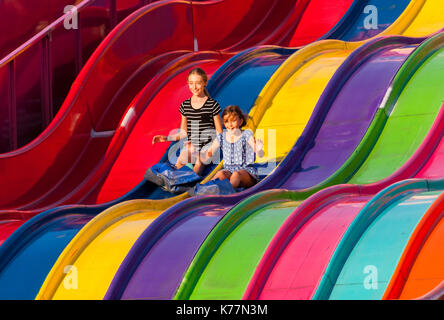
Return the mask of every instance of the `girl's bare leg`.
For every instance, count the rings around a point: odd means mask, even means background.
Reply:
[[[191,162],[191,153],[188,147],[186,147],[182,149],[178,158],[175,165],[177,169],[179,169],[186,165],[186,164]]]
[[[231,175],[231,173],[227,170],[220,170],[222,171],[218,171],[214,177],[213,176],[212,180],[218,179],[222,180],[226,179],[230,179]]]
[[[204,170],[205,166],[205,163],[204,165],[199,157],[196,160],[196,162],[193,168],[193,169],[196,174],[201,176]]]
[[[233,188],[237,188],[241,187],[242,188],[246,188],[250,187],[254,185],[256,181],[255,180],[246,170],[241,170],[233,173],[230,178],[230,183],[232,184]]]
[[[182,150],[177,160],[176,164],[176,168],[179,169],[189,163],[194,163],[193,171],[198,175],[202,175],[203,172],[205,168],[205,165],[201,160],[198,153],[195,148],[191,143],[188,143]]]
[[[176,168],[179,169],[189,163],[194,163],[196,158],[194,149],[194,147],[190,142],[186,142],[186,143],[182,149],[176,162]]]

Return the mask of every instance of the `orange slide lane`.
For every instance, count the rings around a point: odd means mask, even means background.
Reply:
[[[383,299],[415,299],[425,295],[436,288],[444,279],[444,254],[442,249],[444,242],[444,192],[428,210],[421,221],[418,225],[409,241],[383,297]]]

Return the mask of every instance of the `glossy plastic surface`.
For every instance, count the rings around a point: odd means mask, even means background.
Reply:
[[[259,96],[262,98],[253,110],[251,116],[253,129],[278,128],[276,135],[283,140],[288,140],[288,143],[276,145],[272,143],[268,145],[267,136],[265,136],[265,159],[269,158],[273,159],[277,156],[267,152],[271,150],[276,147],[278,156],[286,154],[286,147],[295,143],[296,136],[284,135],[292,129],[297,131],[302,131],[311,114],[317,100],[315,95],[320,95],[326,85],[332,74],[349,53],[349,51],[343,51],[335,57],[333,53],[338,51],[343,48],[343,43],[336,41],[328,41],[319,45],[309,46],[299,51],[286,60],[269,81]],[[283,116],[282,109],[293,110],[293,105],[290,99],[285,97],[284,92],[289,92],[292,82],[297,81],[294,79],[300,79],[301,89],[306,86],[313,90],[311,94],[306,96],[301,102],[298,108],[298,113],[293,113],[291,118]],[[320,61],[325,62],[325,69],[316,70],[317,75],[311,83],[304,72]],[[168,208],[164,203],[160,202],[155,204],[164,210]],[[150,202],[141,200],[140,204],[150,205]],[[318,56],[313,56],[313,52],[323,53]]]
[[[323,96],[324,100],[318,104],[316,112],[322,116],[319,130],[316,134],[326,133],[323,138],[310,145],[310,150],[305,153],[306,164],[300,167],[293,164],[294,173],[301,172],[301,177],[296,178],[288,172],[285,183],[303,181],[303,174],[310,175],[310,171],[303,168],[319,168],[319,173],[322,177],[323,171],[319,161],[335,159],[334,154],[352,152],[361,139],[370,123],[379,103],[383,99],[384,91],[396,71],[411,49],[406,50],[400,56],[401,49],[409,41],[397,39],[390,41],[376,41],[370,45],[359,49],[343,64]],[[217,281],[212,274],[225,274],[229,273],[232,281],[228,281],[221,287],[213,287],[214,291],[234,299],[240,299],[246,289],[249,280],[252,276],[255,268],[262,256],[264,248],[255,254],[251,253],[246,255],[246,251],[249,246],[245,246],[242,252],[250,259],[244,259],[236,263],[222,245],[218,250],[218,255],[225,255],[225,259],[238,266],[229,270],[225,268],[217,268],[218,272],[206,274],[210,279],[198,281]],[[356,96],[356,90],[361,87],[363,79],[370,81],[372,77],[379,80],[381,76],[381,70],[386,70],[385,85],[383,81],[371,92],[367,90],[365,95]],[[178,293],[178,298],[186,298],[195,295],[208,294],[208,290],[194,292],[189,281],[183,281],[190,289],[182,288],[183,292]],[[351,105],[349,101],[355,98],[367,102],[362,108],[345,111]],[[242,238],[242,242],[249,243],[250,239],[241,229],[230,231]],[[238,283],[243,283],[243,291],[238,289],[234,290],[228,289]],[[338,91],[341,94],[330,100],[327,97]],[[368,101],[367,94],[379,97],[374,100]],[[196,267],[190,274],[203,272]],[[350,132],[350,124],[356,122],[354,130]],[[310,122],[309,127],[316,128],[315,122]],[[329,151],[328,156],[322,150],[327,147]],[[203,267],[205,261],[195,262]],[[298,205],[290,205],[292,212]],[[239,209],[235,207],[230,211],[234,213]],[[343,119],[344,114],[348,115],[349,119]],[[205,250],[215,250],[214,248],[206,247]],[[340,122],[338,118],[344,120],[344,125]],[[269,244],[272,234],[265,244]],[[221,263],[212,264],[213,268]],[[351,139],[344,139],[346,134]],[[365,61],[365,63],[355,63],[358,61]],[[318,139],[310,135],[306,134],[313,139]],[[341,87],[337,87],[337,83],[341,83]],[[320,156],[316,156],[318,149]],[[303,143],[299,143],[299,149]],[[249,205],[254,208],[253,204]]]
[[[389,27],[404,11],[411,1],[409,0],[397,1],[375,0],[365,0],[363,1],[354,1],[344,17],[341,20],[325,37],[327,38],[342,39],[345,41],[361,41],[375,36],[379,34]]]
[[[442,36],[438,36],[424,44],[422,48],[426,53],[429,48],[433,54],[429,53],[428,59],[422,61],[414,74],[412,75],[398,99],[394,110],[392,116],[397,113],[407,115],[410,110],[416,109],[415,98],[418,94],[415,90],[418,88],[430,87],[431,91],[426,96],[431,98],[427,103],[421,104],[425,107],[428,106],[433,109],[434,106],[441,105],[440,100],[442,100],[442,88],[439,87],[439,82],[429,80],[441,76],[438,75],[443,60],[441,56],[442,49],[439,49],[439,44],[442,40]],[[354,251],[348,248],[355,248],[358,239],[363,239],[367,233],[371,233],[374,229],[368,226],[366,231],[362,231],[361,238],[354,236],[352,241],[351,237],[343,239],[339,250],[339,247],[328,267],[328,270],[321,283],[316,294],[316,298],[324,299],[327,297],[337,298],[346,297],[353,292],[355,298],[366,297],[367,292],[361,288],[351,285],[351,282],[347,282],[347,285],[342,284],[340,296],[336,290],[339,286],[331,285],[326,283],[335,283],[341,279],[339,275],[348,262],[349,257],[351,258]],[[397,135],[401,136],[403,131],[398,131],[397,132],[390,130],[383,130],[390,135],[382,135],[378,143],[386,143],[392,139],[396,140]],[[416,160],[409,160],[410,163],[416,163],[418,167],[424,165],[424,157],[428,158],[428,154],[415,154]],[[378,191],[378,187],[383,187],[389,178],[382,181],[378,184],[371,185],[363,190],[369,190],[366,192]],[[397,150],[393,146],[390,151],[384,154],[392,154],[393,163],[396,163],[396,159],[405,154],[400,152],[392,153]],[[397,248],[393,247],[393,251],[388,251],[390,256],[400,257],[400,251],[405,247]],[[393,265],[388,264],[384,266],[387,272],[391,276],[395,270]],[[386,288],[388,280],[386,274],[385,282],[379,283],[382,291]],[[421,120],[420,115],[414,118],[422,121],[428,126],[426,122],[431,122],[425,117]],[[380,247],[379,251],[382,255],[385,250],[390,250],[391,247],[384,248]],[[397,129],[399,120],[395,118],[393,129]],[[392,183],[399,179],[399,175],[392,175]],[[381,291],[375,293],[379,298],[383,297]],[[424,214],[425,209],[419,209],[419,214]],[[409,234],[408,229],[400,232]],[[395,146],[400,146],[399,139]],[[375,147],[375,150],[382,150],[382,148]],[[421,52],[417,57],[422,57]],[[367,159],[372,161],[372,156]],[[426,128],[424,133],[430,130]],[[389,117],[388,126],[391,122]],[[364,217],[366,213],[361,213]],[[328,275],[329,280],[325,280]],[[360,290],[358,295],[356,290]],[[434,86],[436,82],[438,87]],[[432,121],[435,116],[431,117]],[[432,137],[434,132],[431,131]],[[390,140],[386,139],[391,136]],[[374,160],[378,161],[379,157]],[[418,213],[418,209],[414,212]],[[371,214],[370,210],[367,214]],[[331,293],[335,296],[330,296]],[[437,120],[442,118],[438,117]],[[375,172],[375,175],[379,174]],[[423,138],[417,139],[422,140]]]
[[[442,256],[439,249],[443,243],[442,234],[443,195],[441,195],[424,215],[414,232],[404,250],[382,299],[411,299],[425,296],[439,284],[444,275],[442,272]],[[416,177],[434,179],[444,176],[444,169],[442,165],[443,157],[443,131],[441,126],[437,135],[438,143],[435,150],[425,150],[425,152],[430,152],[430,156],[422,169],[418,173]]]
[[[95,176],[101,177],[103,171],[99,171],[95,173]],[[90,191],[91,189],[88,184],[84,184],[84,189]],[[22,218],[25,216],[27,215],[22,215],[19,213],[17,213],[16,216],[19,217],[20,215],[20,219],[24,219]],[[118,142],[123,140],[121,138],[115,139]],[[122,183],[118,184],[119,187],[125,187],[121,185],[123,184]],[[32,216],[33,213],[30,213],[27,217]],[[141,174],[143,174],[144,169],[143,171],[138,172]],[[124,135],[126,133],[124,132],[120,132]],[[95,151],[97,152],[97,147],[95,147]],[[114,195],[116,191],[114,190],[110,192],[114,192]],[[109,150],[113,150],[113,148],[109,148]],[[116,150],[112,152],[118,152],[118,150]],[[114,175],[114,177],[118,177],[118,175]],[[106,139],[106,137],[101,138],[104,139]],[[108,190],[112,190],[110,187]],[[130,121],[130,125],[132,122],[133,121]],[[67,199],[65,198],[64,200],[66,201]],[[291,13],[294,15],[294,12]],[[108,151],[108,155],[110,154]],[[113,161],[112,159],[109,161]],[[343,8],[344,10],[346,9],[344,8]],[[91,162],[88,163],[91,164]],[[103,169],[106,170],[106,168]],[[61,186],[61,184],[58,185]],[[117,186],[117,184],[114,185]],[[7,233],[6,237],[8,235]]]
[[[3,1],[0,6],[7,7],[5,11],[8,18],[1,20],[14,27],[11,31],[12,37],[17,32],[24,32],[24,36],[14,38],[15,45],[4,55],[0,55],[0,83],[4,90],[0,94],[0,98],[4,103],[0,112],[6,116],[0,118],[1,124],[3,129],[0,134],[0,153],[14,150],[25,145],[37,137],[48,125],[60,108],[68,93],[72,84],[83,65],[106,35],[116,24],[148,1],[115,1],[115,7],[109,0],[56,1],[51,5],[46,1],[37,5],[36,1]],[[76,3],[76,16],[64,9],[65,5]],[[2,33],[3,37],[9,37],[10,33]],[[18,11],[22,13],[21,17],[16,17]],[[39,15],[47,16],[47,20]]]
[[[291,288],[298,288],[298,286],[294,283],[290,288],[288,287],[286,282],[287,278],[281,278],[282,280],[282,288],[278,283],[274,283],[273,286],[274,289],[281,288],[281,293],[283,294],[287,294],[287,296],[291,297]],[[258,297],[257,295],[260,291],[262,287],[263,283],[259,283],[257,287],[252,281],[250,291],[247,295],[246,293],[246,298],[253,298]],[[265,268],[269,268],[277,261],[272,259],[278,259],[277,257],[271,258],[270,257],[272,256],[266,256],[263,261],[264,269],[261,271],[264,271],[263,276],[266,276],[266,273],[271,271],[270,270]],[[423,11],[416,11],[418,15],[418,16],[422,16],[423,13],[427,11],[430,7],[427,8],[427,5],[429,5],[433,8],[437,9],[436,5],[438,4],[429,2],[423,8],[422,5],[425,3],[421,3],[421,8],[424,9],[428,9]],[[274,244],[278,243],[278,235],[282,237],[284,233],[284,229],[277,234],[275,239],[276,239]],[[279,275],[285,276],[285,271],[281,273],[277,272],[275,276],[279,277]],[[319,199],[314,198],[310,201],[315,205],[315,203],[319,201]],[[320,280],[319,279],[318,277],[318,280],[313,280],[315,281],[311,284],[312,286],[312,290],[316,285],[316,281]],[[270,297],[273,293],[273,290],[270,290],[268,295],[266,296]],[[285,247],[285,238],[282,238],[281,242]],[[402,20],[409,16],[408,14],[404,14]],[[279,295],[278,291],[274,291],[275,293],[277,292],[277,294],[273,297],[275,298],[279,296]],[[281,248],[276,248],[276,250],[283,250],[283,247],[279,247]],[[395,175],[398,180],[401,176],[395,174]],[[434,90],[434,93],[437,93],[441,90]],[[383,161],[387,161],[387,159],[381,158],[379,158]],[[351,205],[348,210],[354,210]],[[311,295],[309,294],[305,295],[305,299]],[[276,251],[276,254],[281,254],[279,253],[283,251]],[[258,276],[254,280],[254,281],[258,281]],[[392,30],[397,28],[395,25],[392,29]],[[422,140],[420,139],[416,141],[418,143]],[[261,273],[258,270],[257,275],[257,276]],[[424,155],[418,158],[423,159]],[[417,162],[416,167],[417,169],[419,165]],[[297,218],[297,214],[292,217]],[[301,282],[305,281],[301,277]],[[413,151],[410,151],[409,154],[411,155]],[[383,184],[380,188],[387,185]],[[396,133],[393,137],[396,139]],[[409,177],[409,175],[404,175],[405,177]],[[412,7],[414,7],[415,3],[414,4],[413,2]],[[383,170],[386,168],[382,168],[379,170]],[[324,268],[326,263],[324,260]],[[422,133],[427,132],[427,128],[424,132]],[[408,156],[403,158],[405,159],[409,157]],[[270,261],[265,260],[270,258]],[[325,243],[325,245],[330,245],[327,243]],[[432,27],[433,25],[433,21],[431,25]],[[432,121],[434,117],[431,117]],[[287,236],[288,234],[288,228],[287,230]],[[436,105],[435,101],[434,105]],[[285,268],[281,269],[285,270]],[[295,294],[299,294],[297,293],[295,292]],[[421,58],[421,55],[417,55],[420,56]],[[408,110],[408,108],[405,109]],[[346,201],[345,198],[344,201]],[[345,207],[344,210],[346,210]],[[320,274],[317,275],[320,276]],[[430,124],[429,127],[430,129]],[[396,154],[395,157],[396,159]],[[413,173],[408,173],[411,174]],[[378,189],[373,189],[376,190]],[[328,258],[327,261],[328,263]],[[249,295],[252,294],[251,296]],[[432,104],[433,105],[433,101]]]
[[[0,4],[0,29],[9,31],[0,33],[0,59],[4,57],[56,19],[63,15],[65,6],[78,4],[82,0],[47,0],[38,2],[31,0],[18,0],[14,1],[2,1]]]
[[[411,51],[407,50],[407,53]],[[222,207],[219,209],[224,209]],[[225,208],[224,210],[226,210]],[[198,212],[197,210],[196,212]],[[182,297],[182,296],[181,295],[181,297]]]
[[[371,223],[356,243],[341,271],[329,299],[381,299],[406,244],[416,226],[424,214],[442,192],[437,191],[425,192],[409,190],[409,192],[398,196],[396,200],[392,200],[383,211]],[[366,284],[361,280],[364,271],[368,274],[376,270],[378,282],[376,287],[369,280]]]
[[[138,265],[131,260],[121,266],[104,298],[108,299],[171,299],[180,283],[184,272],[189,264],[197,249],[213,226],[221,219],[222,210],[211,210],[211,205],[206,211],[181,217],[181,221],[161,236],[159,240],[151,250],[149,245],[144,245],[131,250],[136,251],[141,250],[146,253],[143,260]],[[233,70],[229,77],[230,79],[218,95],[222,99],[227,99],[227,104],[234,95],[241,106],[251,105],[268,79],[289,54],[277,54],[281,50],[263,48],[242,53],[232,59]],[[152,230],[161,230],[164,225],[160,217],[148,228]],[[156,268],[152,266],[168,263],[169,268]],[[153,283],[149,286],[141,286],[140,283]],[[140,254],[130,252],[129,255],[135,257]],[[243,92],[243,95],[236,95],[235,92]],[[186,241],[177,240],[184,236]],[[238,68],[234,69],[237,64]]]
[[[101,180],[110,167],[99,166],[101,174],[97,173],[97,169],[108,149],[114,154],[119,152],[119,147],[110,144],[111,140],[118,140],[122,130],[117,126],[128,110],[131,101],[137,93],[154,75],[156,71],[178,55],[171,50],[178,49],[193,49],[193,40],[191,26],[191,8],[185,0],[174,2],[165,2],[145,7],[129,17],[109,35],[83,69],[57,117],[39,138],[23,148],[11,153],[0,156],[0,161],[9,178],[3,180],[5,184],[14,184],[9,193],[1,195],[0,206],[6,208],[25,210],[35,209],[42,210],[58,204],[82,202],[95,203],[95,198],[90,194],[85,200],[85,193],[90,191],[92,186],[96,183],[96,196],[100,189]],[[140,41],[138,47],[128,47],[128,39],[136,39],[144,34],[144,30],[155,29],[161,24],[166,26],[154,33],[150,34],[151,41]],[[233,5],[233,1],[194,3],[193,8],[195,12],[201,8],[220,8],[224,6]],[[132,180],[130,185],[114,184],[121,187],[120,196],[129,191],[134,185]],[[294,21],[302,9],[298,6],[289,13]],[[32,166],[24,166],[23,162],[29,162],[30,158],[39,160],[33,162]],[[163,24],[164,19],[175,19],[173,24]],[[88,183],[88,189],[81,186],[81,182]],[[112,164],[113,160],[108,157],[107,164]],[[276,19],[276,16],[267,16],[267,19]],[[97,135],[93,132],[103,132]],[[282,39],[276,38],[277,43]]]
[[[23,299],[34,299],[49,271],[69,242],[97,213],[93,208],[77,208],[70,208],[69,214],[64,211],[43,213],[30,220],[0,247],[0,253],[4,258],[5,265],[26,265],[35,260],[33,273],[28,276],[33,278],[29,280],[26,276],[16,272],[17,268],[7,269],[5,279],[21,283],[17,292],[10,292],[8,287],[3,287],[5,296],[12,296]],[[207,70],[210,76],[225,60],[219,54],[199,53],[191,53],[192,58],[182,57],[182,63],[176,61],[173,70],[165,71],[165,76],[174,77],[155,90],[161,90],[150,103],[141,120],[155,118],[160,105],[165,110],[169,106],[177,111],[177,104],[171,101],[172,98],[185,99],[189,93],[188,88],[178,85],[186,80],[187,75],[191,68],[197,65]],[[113,230],[120,230],[127,233],[125,238],[122,234],[115,237],[113,241],[121,240],[123,246],[128,245],[128,238],[137,236],[137,225],[143,231],[147,223],[142,218],[148,218],[153,215],[148,212],[131,218],[126,224],[120,216],[114,224],[107,229],[113,234]],[[159,127],[151,126],[144,126],[149,135],[151,129],[158,130],[166,124],[158,121]],[[148,160],[154,164],[159,160],[163,152]],[[149,96],[150,90],[140,92],[139,101],[144,101],[143,93]],[[41,242],[52,238],[51,246],[46,246]],[[183,87],[179,91],[177,87]],[[28,241],[34,244],[30,246]],[[118,251],[117,246],[113,249]],[[93,256],[98,258],[97,253]],[[101,253],[109,252],[105,250]]]
[[[73,298],[84,299],[85,297],[97,299],[103,298],[117,270],[131,246],[144,229],[160,214],[159,210],[154,206],[146,210],[149,200],[139,201],[128,201],[112,207],[99,215],[82,229],[82,230],[64,251],[46,279],[38,298],[47,299],[51,298],[58,299]],[[103,264],[109,265],[105,273],[100,269],[91,269],[87,275],[87,279],[91,279],[83,289],[76,292],[65,290],[62,282],[64,274],[59,272],[59,267],[69,260],[79,268],[89,268],[91,254],[96,257],[102,256]],[[239,75],[226,82],[213,96],[217,100],[227,100],[233,95],[239,94],[244,91],[246,83],[242,81],[242,76],[248,75],[248,68]],[[108,246],[111,238],[114,249],[112,256],[95,249],[101,246]],[[246,104],[241,106],[246,112],[251,107],[250,98],[247,94],[244,98]],[[267,62],[255,61],[259,69],[262,67],[267,75]],[[220,62],[212,65],[202,66],[209,70],[214,70]],[[131,230],[131,225],[135,228],[139,228],[137,232]],[[74,260],[70,252],[77,252]],[[271,62],[277,58],[270,57]],[[174,102],[168,102],[171,104],[177,106]],[[187,77],[185,71],[182,76]]]

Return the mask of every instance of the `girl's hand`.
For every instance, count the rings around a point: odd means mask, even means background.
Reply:
[[[255,151],[257,152],[263,150],[264,144],[264,142],[262,140],[258,139],[257,141],[256,139]]]
[[[157,135],[153,137],[152,143],[153,145],[158,142],[166,142],[167,140],[167,136],[161,135]]]
[[[264,146],[264,142],[262,140],[258,139],[257,141],[256,139],[255,148],[255,152],[259,157],[263,157],[264,155],[264,149],[263,151]]]

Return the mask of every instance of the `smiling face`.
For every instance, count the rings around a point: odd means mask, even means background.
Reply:
[[[201,97],[205,96],[204,90],[206,85],[206,83],[203,78],[203,77],[197,74],[190,74],[188,78],[188,85],[191,92],[194,96]]]
[[[225,115],[223,118],[223,123],[225,127],[229,132],[233,132],[240,129],[243,123],[243,119],[241,119],[238,115],[234,113],[232,113]]]

